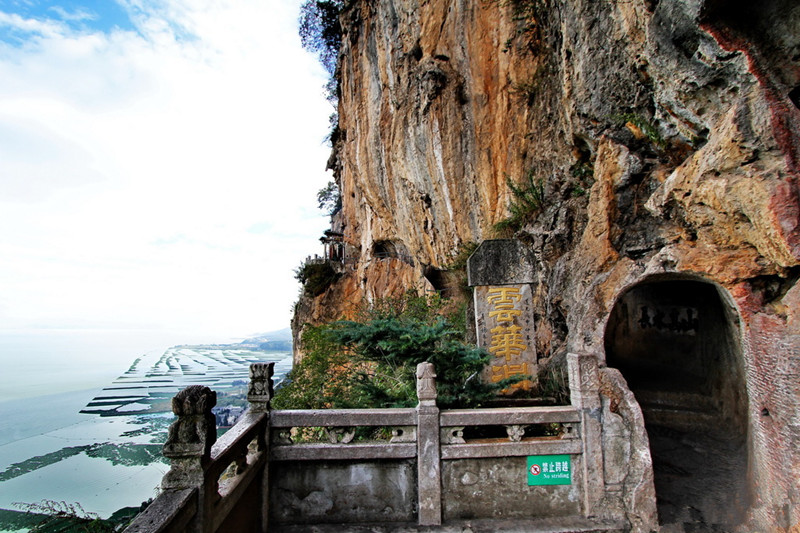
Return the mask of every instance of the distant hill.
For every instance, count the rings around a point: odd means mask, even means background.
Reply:
[[[282,351],[292,351],[293,347],[292,337],[290,328],[285,328],[280,330],[259,334],[236,343],[226,344],[179,345],[173,348],[214,348],[221,349],[239,347],[250,350],[271,351],[279,352]]]
[[[239,343],[240,345],[261,350],[270,351],[292,351],[292,336],[290,328],[285,328],[280,330],[259,334],[253,337],[244,340]]]

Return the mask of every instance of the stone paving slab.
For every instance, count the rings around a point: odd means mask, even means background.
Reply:
[[[271,526],[269,530],[278,533],[492,533],[497,532],[514,533],[622,533],[628,530],[627,524],[619,522],[566,517],[562,518],[527,520],[494,520],[486,519],[449,522],[440,526],[421,526],[411,523],[383,524],[335,524],[315,525]]]

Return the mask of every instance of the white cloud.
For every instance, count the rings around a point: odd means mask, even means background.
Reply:
[[[55,22],[0,13],[0,23],[24,29],[34,35],[21,46],[4,45],[0,51],[0,327],[53,326],[159,327],[233,335],[288,326],[289,309],[298,292],[292,271],[307,254],[315,253],[326,221],[316,209],[315,194],[330,178],[323,170],[329,149],[322,144],[331,108],[322,95],[324,72],[300,47],[295,25],[300,0],[162,1],[127,0],[139,32],[115,30],[110,33],[75,31]]]
[[[52,6],[47,9],[54,13],[64,21],[90,21],[95,20],[98,18],[96,14],[84,9],[78,9],[70,11],[60,6]]]
[[[0,26],[10,29],[8,30],[40,35],[46,38],[57,38],[61,36],[65,28],[62,24],[54,21],[43,21],[31,18],[26,18],[17,14],[0,12]]]

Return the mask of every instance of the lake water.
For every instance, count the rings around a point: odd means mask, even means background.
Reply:
[[[173,416],[170,410],[170,398],[188,384],[204,384],[218,392],[218,405],[222,410],[243,405],[249,363],[263,361],[276,361],[276,383],[291,369],[291,354],[287,352],[267,352],[235,346],[188,346],[151,348],[150,343],[169,341],[167,337],[144,340],[141,335],[127,334],[115,337],[106,333],[82,337],[74,332],[61,332],[32,339],[27,346],[22,335],[0,337],[0,351],[2,399],[0,403],[0,509],[18,510],[15,502],[35,503],[45,500],[79,502],[85,510],[107,517],[120,508],[137,506],[156,495],[156,489],[168,466],[159,453]],[[131,340],[129,347],[120,346],[119,339]]]
[[[9,331],[0,329],[0,402],[20,398],[44,396],[63,392],[85,390],[102,387],[125,371],[135,358],[145,353],[162,351],[168,347],[180,344],[201,344],[215,342],[234,342],[233,339],[208,338],[177,332],[154,330],[128,330],[52,329]]]

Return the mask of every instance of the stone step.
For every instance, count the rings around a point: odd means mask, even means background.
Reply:
[[[648,407],[657,407],[696,412],[712,412],[716,410],[716,401],[710,396],[693,393],[664,391],[644,390],[636,390],[635,395],[637,400],[643,408]]]
[[[353,524],[287,525],[281,526],[271,525],[269,530],[278,533],[493,533],[497,532],[512,533],[621,533],[630,529],[626,522],[572,517],[561,517],[524,520],[500,519],[482,519],[450,521],[440,526],[421,526],[410,523]]]
[[[719,422],[719,417],[712,413],[697,411],[693,411],[682,409],[658,408],[649,408],[642,406],[643,412],[646,425],[650,428],[653,426],[661,426],[682,431],[706,430],[710,427],[716,426]]]
[[[692,393],[664,391],[640,390],[634,393],[642,409],[647,426],[662,426],[685,431],[689,431],[706,428],[716,425],[719,421],[719,417],[714,399],[708,396]]]

